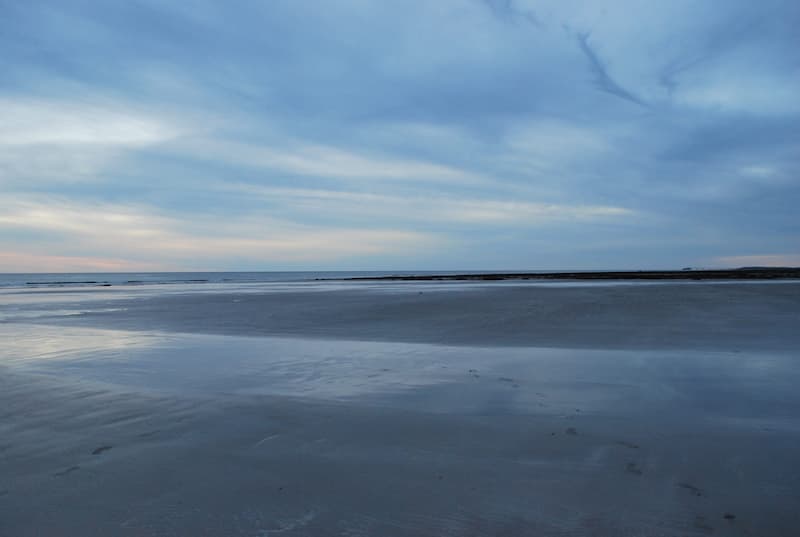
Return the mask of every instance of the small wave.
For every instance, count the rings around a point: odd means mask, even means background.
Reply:
[[[26,285],[80,285],[97,284],[101,283],[105,284],[108,282],[88,281],[40,281],[38,282],[26,282]]]

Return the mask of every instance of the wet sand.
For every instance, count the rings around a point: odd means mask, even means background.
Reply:
[[[278,287],[268,292],[230,292],[157,294],[131,299],[124,290],[119,300],[97,301],[84,314],[61,316],[47,320],[63,324],[137,330],[156,330],[237,335],[264,335],[430,343],[451,345],[637,349],[794,350],[800,347],[800,283],[721,283],[543,284],[415,283],[337,284],[332,282],[314,287]],[[57,307],[79,311],[80,303],[66,303]]]
[[[520,286],[428,286],[418,284],[258,291],[99,296],[90,301],[57,295],[26,308],[17,301],[0,334],[0,535],[598,535],[683,535],[787,536],[800,529],[800,396],[797,392],[800,304],[798,284],[679,285],[552,287]],[[47,315],[47,310],[94,313]]]

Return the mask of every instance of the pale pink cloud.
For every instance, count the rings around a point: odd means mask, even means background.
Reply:
[[[163,271],[172,269],[172,267],[162,264],[120,259],[84,256],[66,256],[19,252],[0,252],[0,272],[12,273],[43,272],[74,272]]]
[[[767,254],[763,255],[748,255],[720,257],[713,259],[713,264],[717,266],[730,267],[757,266],[800,266],[800,254]]]
[[[201,214],[185,216],[181,218],[157,213],[146,207],[128,205],[76,203],[55,198],[0,200],[0,230],[49,233],[58,236],[59,240],[51,242],[46,256],[40,246],[0,242],[0,272],[186,270],[197,267],[214,267],[231,259],[242,260],[267,266],[274,263],[297,262],[319,263],[372,255],[400,255],[410,252],[431,251],[446,242],[437,234],[403,229],[373,229],[312,227],[259,215],[247,215],[224,220]],[[68,255],[75,250],[82,252],[97,252],[97,256],[75,257]]]

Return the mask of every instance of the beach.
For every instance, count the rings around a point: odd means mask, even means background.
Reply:
[[[0,536],[36,535],[449,536],[509,535],[786,536],[800,532],[800,363],[800,284],[796,282],[733,282],[315,281],[298,282],[3,289],[0,298]]]

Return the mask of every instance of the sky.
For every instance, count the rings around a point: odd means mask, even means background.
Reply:
[[[626,269],[800,265],[800,4],[795,0],[598,1],[542,0],[378,0],[160,1],[0,0],[0,272],[215,270],[505,270]]]

